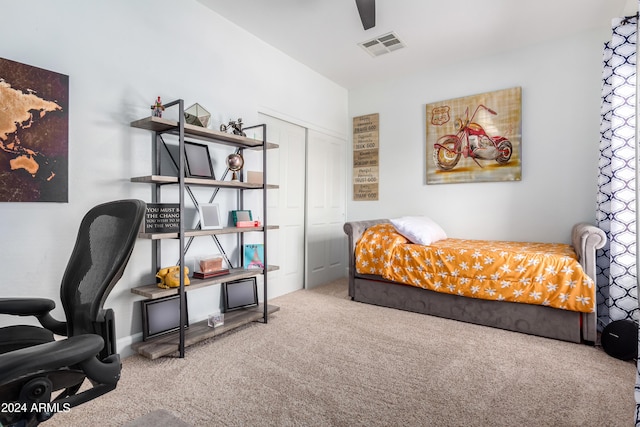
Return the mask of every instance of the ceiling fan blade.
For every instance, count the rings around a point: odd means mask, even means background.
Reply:
[[[375,11],[375,0],[355,0],[362,23],[365,30],[367,30],[375,26],[375,18],[376,20]]]

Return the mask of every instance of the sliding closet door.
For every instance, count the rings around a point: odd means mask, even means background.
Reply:
[[[267,124],[267,133],[268,141],[279,145],[278,149],[268,151],[267,164],[267,184],[279,184],[279,189],[268,190],[268,223],[278,225],[280,229],[268,231],[268,263],[280,266],[279,270],[269,273],[269,299],[304,287],[304,258],[305,252],[304,241],[305,201],[305,156],[306,128],[265,115],[261,115],[262,122]]]
[[[312,130],[307,130],[307,216],[306,239],[307,258],[306,271],[307,275],[306,286],[311,287],[329,282],[345,276],[347,259],[346,246],[346,237],[343,230],[346,208],[346,144],[345,140]]]

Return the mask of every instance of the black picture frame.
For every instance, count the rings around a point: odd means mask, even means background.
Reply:
[[[231,281],[223,283],[223,308],[224,312],[228,312],[258,306],[257,282],[255,277],[248,278]]]
[[[141,301],[143,332],[143,341],[179,330],[180,328],[180,295],[173,295],[166,297]],[[187,294],[185,292],[185,307],[186,319],[185,330],[189,327],[188,315]]]
[[[202,178],[215,179],[209,148],[207,145],[186,141],[184,143],[185,148],[186,168],[185,172],[187,177]]]

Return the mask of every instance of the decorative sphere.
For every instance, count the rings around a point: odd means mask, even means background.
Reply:
[[[235,171],[242,169],[244,162],[243,157],[239,154],[233,153],[235,154],[230,154],[227,158],[226,163],[230,170]]]

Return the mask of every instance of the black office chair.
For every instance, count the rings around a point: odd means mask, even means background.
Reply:
[[[48,419],[56,412],[70,409],[115,389],[120,376],[121,364],[115,346],[115,327],[112,309],[103,310],[103,305],[111,290],[121,277],[131,255],[147,205],[139,200],[122,200],[101,204],[91,209],[83,218],[74,248],[62,279],[60,295],[66,321],[56,321],[49,312],[55,308],[54,301],[42,298],[0,298],[0,314],[36,317],[43,327],[22,325],[8,326],[0,329],[0,402],[5,406],[0,415],[0,426],[32,426]],[[85,379],[89,379],[92,387],[78,393]],[[54,334],[68,338],[55,340]]]

